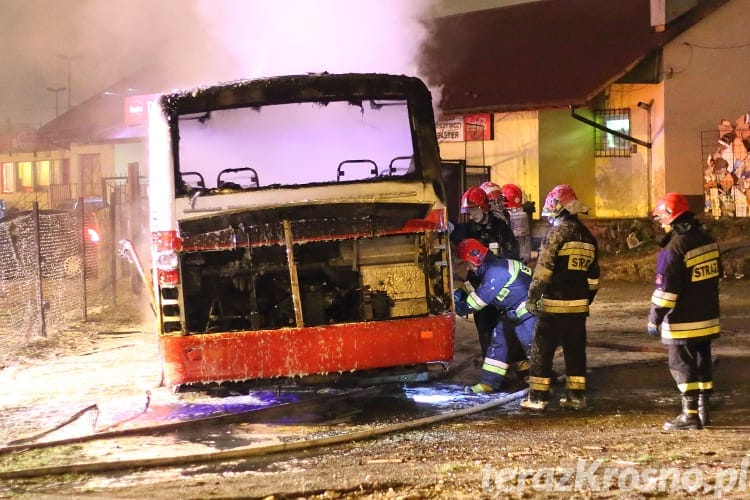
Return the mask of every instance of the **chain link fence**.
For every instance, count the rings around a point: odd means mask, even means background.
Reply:
[[[40,210],[35,203],[31,211],[18,212],[0,220],[0,347],[6,360],[33,342],[54,337],[77,323],[88,320],[89,314],[101,312],[104,308],[118,305],[117,294],[121,295],[119,303],[125,302],[124,294],[140,293],[140,283],[134,283],[130,266],[116,255],[116,235],[122,232],[120,220],[126,213],[121,206],[111,204],[96,212],[48,210]]]

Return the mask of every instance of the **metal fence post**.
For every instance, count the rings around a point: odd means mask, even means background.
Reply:
[[[85,221],[84,198],[79,196],[78,201],[78,205],[76,210],[77,216],[79,240],[81,252],[81,260],[82,264],[81,275],[81,283],[83,294],[83,320],[87,321],[88,317],[87,313],[88,309],[87,276],[86,277],[87,261],[85,242],[86,241],[85,234]]]
[[[45,311],[42,284],[42,255],[40,229],[39,210],[38,201],[32,202],[32,218],[34,230],[34,245],[36,252],[36,283],[37,287],[36,294],[37,309],[41,323],[40,336],[47,337],[46,328]]]

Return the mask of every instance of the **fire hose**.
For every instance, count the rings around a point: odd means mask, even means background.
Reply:
[[[294,452],[370,439],[386,434],[407,431],[481,412],[519,400],[528,393],[528,388],[517,392],[504,395],[488,402],[468,408],[399,423],[334,436],[305,440],[305,439],[263,446],[248,446],[214,452],[153,458],[85,463],[42,467],[0,472],[0,479],[13,479],[76,473],[95,473],[147,468],[181,466],[212,462],[218,462],[266,456],[275,453]]]

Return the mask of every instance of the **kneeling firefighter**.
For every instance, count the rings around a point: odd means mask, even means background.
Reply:
[[[535,317],[526,310],[526,301],[531,278],[531,269],[516,260],[497,257],[488,251],[487,247],[475,239],[469,238],[460,242],[457,247],[457,257],[465,262],[478,279],[478,284],[475,289],[466,282],[465,287],[454,292],[455,312],[460,315],[465,315],[483,310],[488,307],[495,309],[501,313],[492,333],[491,342],[483,361],[480,382],[470,388],[475,393],[488,393],[499,389],[508,369],[509,349],[509,340],[520,343],[525,354],[528,355],[532,339],[535,321]]]

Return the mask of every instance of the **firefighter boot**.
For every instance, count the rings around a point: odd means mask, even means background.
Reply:
[[[664,423],[663,428],[665,430],[692,430],[703,429],[698,414],[698,396],[694,394],[682,396],[682,412],[674,419]]]
[[[587,407],[587,403],[584,390],[567,390],[566,396],[562,397],[559,403],[561,408],[573,410],[582,410]]]
[[[470,386],[465,387],[464,391],[465,393],[482,394],[486,394],[490,393],[495,392],[494,388],[486,384],[482,383],[477,383],[476,385]]]
[[[525,385],[528,385],[529,381],[530,368],[530,364],[528,360],[522,360],[514,364],[514,368],[518,379],[520,381]]]
[[[710,412],[709,413],[710,399],[710,392],[700,391],[698,398],[698,407],[697,405],[698,416],[703,427],[711,425]]]
[[[548,407],[549,391],[530,390],[528,399],[522,400],[520,404],[521,409],[525,410],[534,411],[543,411]]]

